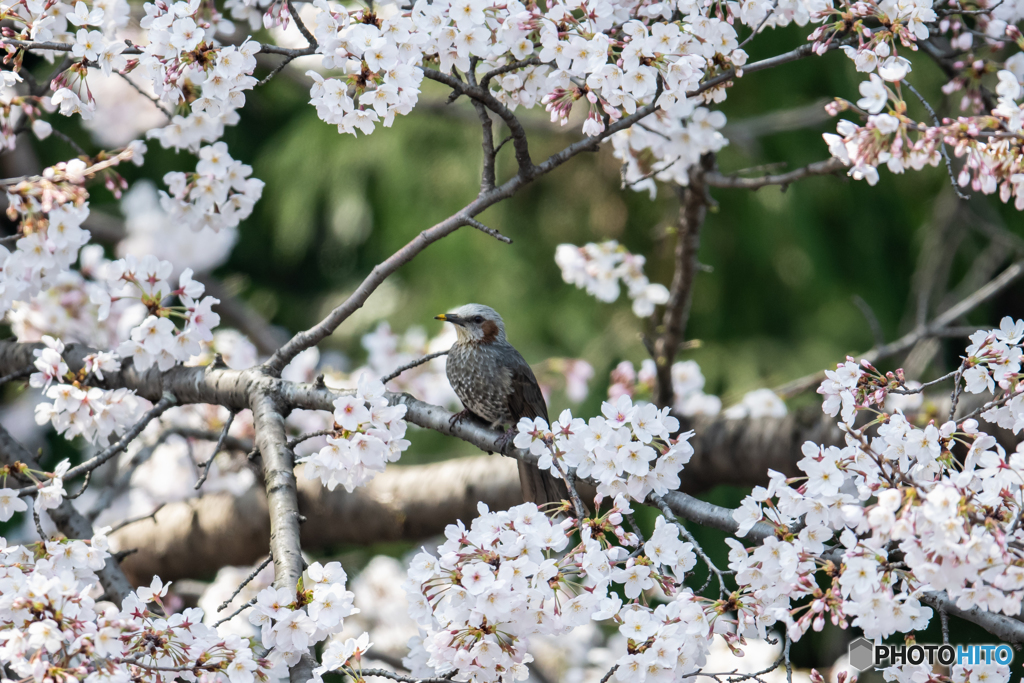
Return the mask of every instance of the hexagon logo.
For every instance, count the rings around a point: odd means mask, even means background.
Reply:
[[[863,671],[871,667],[874,663],[872,642],[862,637],[851,642],[849,646],[849,661],[851,666],[859,671]]]

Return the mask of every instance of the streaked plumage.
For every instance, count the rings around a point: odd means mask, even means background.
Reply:
[[[516,349],[507,341],[502,319],[492,308],[478,304],[466,304],[453,313],[436,317],[454,323],[459,337],[447,355],[446,372],[452,387],[467,412],[494,428],[503,427],[511,431],[522,417],[548,419],[546,403],[530,366]],[[536,467],[519,461],[520,479],[524,500],[541,504],[560,501],[569,497],[563,481]]]

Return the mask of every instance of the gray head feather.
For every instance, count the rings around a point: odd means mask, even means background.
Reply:
[[[455,324],[458,337],[458,343],[495,343],[506,343],[505,327],[502,318],[493,308],[480,304],[470,303],[464,305],[442,318]]]

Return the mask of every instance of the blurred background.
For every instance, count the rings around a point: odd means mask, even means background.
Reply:
[[[786,189],[712,190],[716,205],[703,227],[699,260],[708,268],[697,275],[687,338],[701,343],[679,356],[697,361],[706,379],[705,392],[720,396],[726,408],[752,389],[777,386],[895,338],[984,283],[1019,255],[1021,215],[990,197],[961,202],[953,196],[944,167],[895,176],[883,169],[877,187],[840,176],[808,179]],[[476,113],[464,99],[446,106],[447,90],[427,81],[417,110],[368,137],[352,138],[321,122],[308,102],[308,81],[300,61],[249,94],[239,122],[224,136],[233,157],[248,163],[267,187],[252,216],[241,224],[235,245],[197,234],[193,246],[197,254],[216,247],[229,255],[211,273],[219,288],[242,306],[228,325],[243,326],[246,316],[259,316],[265,343],[312,325],[348,295],[375,265],[423,230],[458,210],[478,193],[481,154]],[[563,282],[553,257],[557,245],[616,240],[647,258],[646,272],[652,281],[669,284],[678,203],[672,188],[660,187],[656,198],[621,188],[618,163],[607,148],[580,156],[478,217],[513,240],[509,246],[467,227],[431,246],[375,292],[364,307],[321,346],[321,366],[346,371],[367,363],[365,336],[385,322],[393,333],[435,338],[443,328],[432,316],[471,301],[491,305],[503,315],[511,341],[535,367],[552,358],[583,358],[595,370],[582,406],[555,383],[550,413],[572,405],[575,415],[594,415],[607,395],[610,370],[623,360],[638,364],[648,356],[640,339],[646,324],[632,313],[626,296],[608,305]],[[723,105],[730,144],[717,156],[721,171],[779,172],[829,157],[820,133],[836,130],[822,106],[837,94],[855,101],[861,79],[846,56],[836,52],[739,79]],[[159,217],[145,215],[154,193],[140,184],[135,208],[98,187],[92,196],[93,230],[112,258],[126,218],[157,244]],[[80,143],[90,153],[122,144],[162,121],[149,103],[125,95],[119,111],[124,127],[83,129],[78,119],[50,118],[57,129]],[[908,366],[910,376],[926,381],[954,367],[963,339],[930,340],[882,367]],[[579,125],[558,128],[542,111],[520,112],[537,161],[579,138]],[[44,166],[76,155],[58,135],[2,156],[6,176],[35,164]],[[798,666],[830,666],[844,650],[847,635],[829,627],[824,634],[810,634],[792,650]],[[942,115],[956,116],[959,98],[942,96],[943,75],[925,58],[915,58],[911,79]],[[1024,317],[1024,283],[1018,283],[972,314],[965,324],[995,327],[1002,316]],[[128,184],[195,166],[194,156],[161,149],[153,142],[143,169],[124,168]],[[403,464],[478,453],[470,445],[418,431]],[[806,28],[771,30],[750,43],[751,61],[791,49],[806,40]],[[400,558],[410,547],[335,548],[347,566],[361,566],[380,552]],[[736,505],[746,492],[721,486],[703,496],[722,505]],[[715,534],[695,530],[713,558],[725,563],[725,547]],[[60,438],[45,441],[50,463],[69,448]],[[790,409],[818,403],[812,390],[789,400]],[[498,176],[511,173],[512,150],[502,151]],[[983,637],[959,623],[963,641]],[[277,63],[262,57],[259,78]],[[939,639],[936,631],[920,636],[923,643]],[[19,390],[7,386],[8,401]]]

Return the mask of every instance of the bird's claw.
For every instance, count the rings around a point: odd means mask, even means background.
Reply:
[[[511,442],[515,432],[511,429],[507,429],[496,441],[496,445],[500,452],[504,452]]]
[[[453,415],[449,420],[449,425],[451,429],[453,429],[464,420],[469,419],[473,414],[468,410],[465,409]]]

